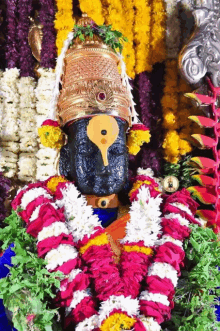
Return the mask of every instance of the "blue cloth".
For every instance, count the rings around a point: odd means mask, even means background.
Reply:
[[[98,215],[99,219],[100,220],[103,227],[105,228],[111,224],[111,223],[117,219],[117,216],[118,208],[108,208],[104,209],[100,208],[94,208],[94,212],[92,212],[96,215]]]
[[[9,272],[9,268],[6,267],[6,265],[12,266],[11,260],[12,256],[15,256],[15,254],[13,250],[12,249],[14,246],[14,244],[11,244],[0,258],[0,279],[5,277],[7,276]],[[16,329],[11,326],[10,325],[8,321],[2,299],[0,299],[0,331],[16,331]]]
[[[217,321],[220,322],[220,297],[216,299],[218,300],[216,301],[219,301],[219,305],[215,305],[216,311],[215,312],[217,317]],[[218,268],[220,272],[220,267],[218,267]],[[218,288],[220,288],[219,286]]]

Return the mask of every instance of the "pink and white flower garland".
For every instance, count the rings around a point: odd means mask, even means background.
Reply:
[[[172,301],[177,280],[184,257],[182,242],[190,233],[188,226],[189,222],[196,222],[193,216],[196,209],[196,204],[190,197],[188,191],[178,192],[165,199],[162,219],[160,208],[162,201],[160,194],[156,189],[159,185],[149,176],[140,175],[137,179],[150,182],[150,186],[143,183],[133,197],[130,214],[131,219],[126,228],[126,236],[122,241],[123,247],[120,268],[115,264],[112,251],[104,230],[91,207],[87,205],[85,199],[76,188],[73,183],[60,183],[53,197],[44,183],[32,184],[20,191],[13,203],[13,207],[16,211],[19,206],[22,210],[17,212],[27,222],[27,232],[38,238],[38,255],[45,258],[48,262],[47,269],[51,271],[61,270],[66,277],[61,283],[61,287],[56,299],[57,305],[66,307],[67,323],[73,322],[77,325],[76,330],[103,330],[103,324],[112,314],[119,312],[136,319],[133,330],[160,330],[159,324],[170,317],[170,312],[173,306]],[[94,285],[96,296],[101,303],[98,311],[95,306],[95,298],[91,295],[90,280]],[[145,289],[140,293],[140,283],[144,279]],[[153,260],[151,250],[155,252]],[[129,309],[130,305],[134,309]]]

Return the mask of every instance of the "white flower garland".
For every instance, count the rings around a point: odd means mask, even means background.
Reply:
[[[37,128],[41,126],[42,122],[48,119],[50,111],[50,106],[54,88],[55,86],[55,73],[53,69],[40,68],[37,73],[41,74],[35,91],[37,100],[36,107],[37,112],[36,121],[36,131],[37,133]],[[49,148],[45,148],[44,146],[40,144],[39,149],[37,153],[37,161],[36,180],[45,180],[49,177],[57,174],[56,163],[55,161],[57,157],[57,151],[53,149]]]
[[[3,108],[2,105],[2,100],[1,98],[2,119],[2,123],[0,137],[2,142],[2,147],[0,151],[0,171],[2,171],[6,177],[11,178],[15,176],[17,172],[18,150],[19,149],[18,144],[13,143],[19,141],[19,134],[18,119],[20,115],[19,104],[18,82],[19,80],[19,71],[16,67],[11,69],[6,69],[2,76],[1,81],[0,79],[1,97],[3,94]]]
[[[37,149],[36,119],[36,112],[35,105],[36,107],[35,86],[36,84],[34,78],[30,77],[21,77],[18,84],[18,88],[20,96],[20,116],[18,121],[19,125],[20,147],[20,151],[24,152],[19,155],[18,167],[19,165],[18,179],[25,181],[31,181],[35,180],[36,170],[36,156],[35,156]]]
[[[133,242],[143,241],[145,246],[154,246],[158,244],[158,235],[161,234],[161,218],[160,205],[162,201],[160,195],[155,198],[151,197],[150,193],[148,188],[143,186],[139,190],[138,196],[138,200],[133,202],[130,208],[130,215],[131,219],[126,225],[126,237],[120,242],[125,243],[128,241]]]
[[[53,237],[72,234],[74,241],[76,242],[92,237],[90,236],[101,229],[100,222],[90,206],[88,206],[85,197],[82,196],[73,183],[67,182],[59,192],[59,198],[52,202],[51,196],[44,187],[34,187],[29,190],[25,188],[24,192],[20,199],[20,205],[23,209],[28,208],[28,204],[40,196],[51,200],[50,205],[57,210],[64,207],[64,215],[66,219],[66,223],[64,223],[52,218],[53,223],[39,231],[38,236],[38,246],[43,241]],[[139,189],[137,197],[137,201],[133,201],[130,210],[130,220],[127,224],[125,238],[120,242],[129,245],[143,241],[145,246],[149,247],[162,246],[169,242],[177,246],[179,253],[182,248],[182,241],[174,238],[164,232],[161,238],[157,238],[162,234],[161,216],[160,207],[162,200],[159,194],[155,199],[151,195],[149,189],[143,185]],[[93,316],[84,320],[76,326],[76,330],[90,331],[97,327],[101,327],[103,323],[110,315],[114,309],[126,313],[129,317],[139,318],[142,322],[146,330],[160,330],[160,326],[154,318],[150,317],[145,317],[139,314],[139,307],[144,301],[161,304],[168,307],[171,305],[167,295],[152,292],[147,288],[140,293],[140,296],[134,299],[123,295],[112,295],[106,299],[101,303],[99,311]],[[76,268],[69,272],[61,283],[60,292],[69,291],[72,282],[79,282],[78,277],[85,277],[84,271],[78,268],[77,261],[79,258],[78,250],[70,244],[64,244],[60,243],[57,248],[52,248],[46,254],[45,258],[47,262],[46,268],[51,271],[64,264],[73,261]],[[161,281],[165,278],[170,280],[174,287],[177,285],[177,271],[170,263],[154,262],[149,268],[146,276],[154,276],[159,277]],[[72,298],[66,307],[66,315],[68,315],[86,298],[92,298],[90,288],[85,288],[82,290],[78,290],[72,293]],[[171,213],[162,217],[170,220],[172,222],[172,218],[179,222],[180,226],[186,226],[188,221],[177,213]],[[44,203],[42,199],[42,205],[35,208],[30,216],[29,224],[37,218],[41,208]],[[189,208],[182,204],[178,203],[170,203],[170,205],[175,205],[192,214]]]

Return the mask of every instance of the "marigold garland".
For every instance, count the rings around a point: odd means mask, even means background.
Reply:
[[[165,44],[166,36],[166,15],[165,4],[163,0],[153,0],[152,3],[152,17],[151,46],[151,64],[154,65],[155,63],[164,61],[166,58],[166,42]]]
[[[137,320],[128,316],[124,313],[116,313],[107,318],[101,326],[100,329],[102,331],[107,331],[112,330],[117,331],[126,330],[130,330]]]
[[[134,70],[135,60],[133,42],[133,33],[134,35],[133,29],[134,17],[133,0],[129,1],[127,0],[122,2],[115,0],[102,0],[103,12],[104,17],[107,24],[112,25],[113,29],[118,30],[126,37],[128,38],[128,42],[124,44],[124,48],[122,54],[126,63],[127,71],[129,77],[134,78],[135,75]]]
[[[151,58],[151,22],[152,8],[150,0],[134,0],[135,10],[134,39],[136,45],[135,48],[135,59],[136,57],[135,73],[137,74],[141,73],[145,71],[152,71]]]
[[[102,5],[100,0],[89,1],[85,0],[79,0],[80,8],[83,13],[87,13],[89,17],[93,19],[97,25],[102,25],[104,22],[104,18],[102,12]]]
[[[55,27],[57,31],[57,34],[56,43],[58,55],[59,55],[62,49],[63,45],[63,43],[66,39],[69,32],[73,29],[75,21],[73,18],[73,11],[72,0],[64,0],[66,1],[60,0],[56,0],[57,11],[55,17]]]

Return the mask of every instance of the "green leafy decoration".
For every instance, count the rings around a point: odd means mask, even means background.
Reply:
[[[74,34],[73,39],[77,38],[78,37],[81,41],[85,41],[85,37],[89,37],[92,39],[94,35],[98,35],[102,38],[104,43],[111,47],[115,52],[119,52],[121,53],[123,49],[123,43],[128,41],[128,39],[122,35],[122,33],[116,30],[111,30],[112,26],[110,24],[109,26],[105,25],[98,26],[96,24],[84,26],[75,25],[74,30]]]
[[[4,220],[7,225],[4,229],[0,229],[0,239],[3,243],[2,248],[4,250],[12,243],[14,243],[14,251],[16,256],[12,258],[13,267],[9,267],[10,271],[10,276],[0,280],[0,298],[2,298],[6,307],[13,313],[13,323],[15,328],[19,331],[27,331],[31,330],[42,331],[46,330],[50,331],[54,330],[54,325],[57,324],[57,330],[61,330],[56,322],[59,317],[58,309],[52,309],[48,306],[48,302],[55,297],[54,289],[60,287],[60,281],[63,277],[63,274],[59,272],[53,273],[49,273],[45,267],[46,263],[45,260],[38,258],[36,247],[36,239],[32,238],[27,232],[20,217],[12,210],[12,214]],[[26,316],[32,316],[33,318],[28,321]]]
[[[174,300],[176,305],[172,311],[172,320],[163,324],[163,330],[176,331],[220,331],[220,323],[216,321],[215,310],[214,306],[218,303],[215,299],[216,297],[220,296],[220,289],[216,289],[220,284],[220,273],[217,267],[220,263],[220,244],[217,240],[217,237],[211,229],[207,228],[202,228],[197,225],[191,225],[192,232],[189,239],[185,241],[185,246],[186,258],[185,267],[183,271],[177,287]]]
[[[172,176],[170,175],[177,177],[180,183],[180,188],[186,188],[191,186],[194,185],[195,181],[192,177],[193,171],[192,167],[189,166],[189,164],[191,156],[185,156],[187,157],[183,157],[183,158],[180,162],[176,164],[171,164],[173,163],[166,162],[164,168],[164,172],[165,176]]]

